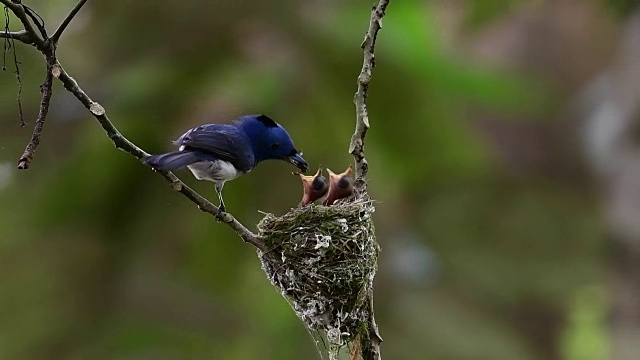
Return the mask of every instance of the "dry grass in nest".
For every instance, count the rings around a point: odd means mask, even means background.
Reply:
[[[310,329],[323,332],[332,346],[342,347],[355,340],[359,334],[367,336],[368,307],[366,302],[377,268],[378,245],[376,241],[372,219],[374,208],[373,201],[366,194],[336,202],[333,206],[313,205],[295,209],[279,217],[268,213],[258,225],[259,235],[270,250],[268,254],[259,255],[269,279],[290,303],[296,313]]]

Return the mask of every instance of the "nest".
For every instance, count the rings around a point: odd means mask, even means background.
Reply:
[[[289,302],[296,313],[309,329],[321,331],[333,347],[343,347],[356,339],[358,335],[367,335],[368,307],[367,302],[377,268],[378,245],[376,241],[372,219],[374,208],[372,200],[364,194],[340,201],[331,206],[313,205],[295,209],[279,217],[268,213],[258,225],[259,235],[271,251],[259,254],[263,267],[269,279]]]

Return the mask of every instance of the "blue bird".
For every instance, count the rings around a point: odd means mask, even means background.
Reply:
[[[296,150],[292,140],[286,130],[272,119],[264,115],[248,115],[241,117],[232,124],[207,124],[196,127],[187,131],[175,141],[173,145],[180,146],[178,151],[144,157],[142,161],[152,167],[172,171],[187,167],[198,180],[206,180],[215,182],[220,204],[218,213],[226,211],[222,195],[222,190],[225,183],[249,172],[253,169],[262,161],[272,159],[280,159],[291,163],[305,173],[308,169],[308,164],[303,158],[301,153]]]

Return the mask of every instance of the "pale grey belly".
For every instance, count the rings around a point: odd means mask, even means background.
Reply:
[[[236,171],[235,167],[229,162],[218,160],[216,161],[210,161],[194,163],[188,166],[189,169],[198,180],[206,180],[216,182],[222,182],[232,180],[243,174],[243,173]]]

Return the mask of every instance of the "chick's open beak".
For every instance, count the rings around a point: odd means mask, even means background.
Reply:
[[[299,169],[303,172],[307,172],[309,167],[307,162],[303,159],[301,154],[297,153],[296,154],[289,157],[288,156],[288,161]]]

